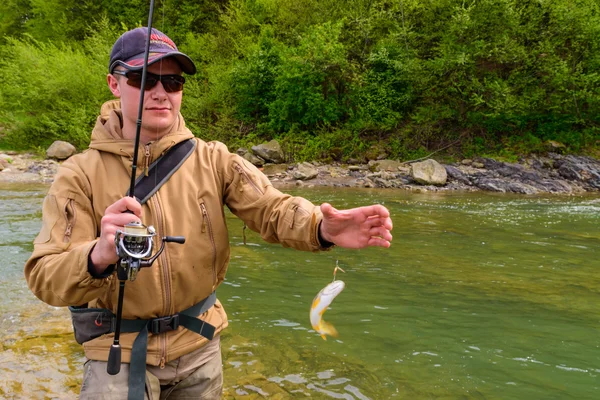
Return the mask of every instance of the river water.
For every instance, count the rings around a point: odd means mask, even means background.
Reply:
[[[247,245],[243,244],[241,222],[228,213],[233,257],[225,283],[217,292],[230,318],[230,327],[222,336],[226,399],[285,398],[384,399],[600,399],[600,196],[532,197],[478,193],[413,193],[395,190],[305,189],[293,192],[317,202],[329,201],[339,209],[379,202],[390,208],[394,222],[394,241],[391,249],[335,250],[319,253],[303,253],[264,243],[257,234],[247,232]],[[41,204],[47,186],[5,185],[0,187],[0,329],[0,398],[75,398],[81,379],[82,352],[74,340],[66,310],[44,305],[29,292],[21,272],[40,226]],[[347,285],[323,317],[338,329],[340,336],[325,341],[310,328],[308,313],[313,296],[331,280],[336,261],[347,272],[337,274]]]

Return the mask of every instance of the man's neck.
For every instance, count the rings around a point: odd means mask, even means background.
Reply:
[[[153,132],[149,132],[142,128],[140,132],[140,144],[145,145],[151,142],[155,142],[167,134],[169,132],[159,132],[157,131]],[[135,131],[136,133],[136,127],[128,129],[124,127],[122,131],[123,138],[125,139],[134,141],[136,136]]]

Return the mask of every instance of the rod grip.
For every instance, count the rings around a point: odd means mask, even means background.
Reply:
[[[120,372],[121,362],[121,346],[118,344],[112,344],[109,352],[109,356],[107,366],[107,373],[111,375],[115,375]]]

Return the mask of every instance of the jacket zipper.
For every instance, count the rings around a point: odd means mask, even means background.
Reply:
[[[63,241],[66,243],[70,241],[72,233],[72,230],[76,221],[76,209],[74,205],[74,199],[68,199],[67,203],[65,204],[64,213],[66,221],[66,227]]]
[[[209,237],[211,242],[212,258],[213,285],[214,286],[217,282],[216,259],[216,245],[214,239],[211,222],[208,214],[206,206],[204,202],[200,204],[203,216],[202,228],[202,232],[205,232],[207,227],[208,229]]]
[[[164,251],[159,257],[162,268],[163,276],[165,284],[165,304],[164,315],[170,315],[171,303],[170,275],[169,272],[168,258],[166,255],[167,251],[167,247],[165,247]],[[163,234],[162,211],[156,196],[152,196],[150,199],[155,207],[156,217],[156,221],[158,225],[157,230],[158,234]],[[167,352],[167,342],[166,333],[161,333],[159,339],[161,343],[160,348],[161,351],[160,368],[163,369],[165,365]]]
[[[147,176],[149,175],[149,169],[150,159],[151,155],[150,148],[151,143],[147,143],[144,147],[145,147],[145,151],[144,170],[144,175]]]
[[[242,178],[242,184],[240,190],[241,191],[243,191],[243,183],[244,181],[248,182],[253,189],[259,194],[262,195],[263,193],[259,186],[255,184],[253,180],[251,179],[247,173],[239,164],[235,164],[234,168],[241,174]]]

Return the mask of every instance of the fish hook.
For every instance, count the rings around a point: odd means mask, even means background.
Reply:
[[[332,282],[336,280],[336,274],[338,270],[339,270],[345,273],[345,272],[338,264],[338,260],[336,260],[336,265],[334,269],[333,276],[333,280]]]

